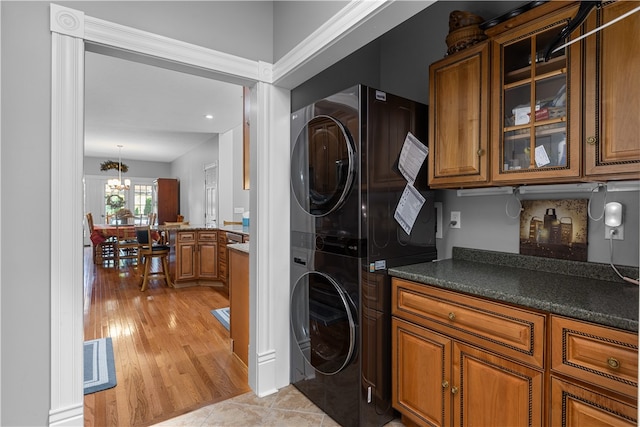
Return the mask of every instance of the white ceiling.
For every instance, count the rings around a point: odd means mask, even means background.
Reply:
[[[85,156],[102,158],[117,161],[119,143],[122,147],[122,159],[171,162],[218,133],[222,133],[241,125],[243,107],[241,86],[91,52],[85,52]],[[205,114],[212,114],[214,119],[205,119]]]

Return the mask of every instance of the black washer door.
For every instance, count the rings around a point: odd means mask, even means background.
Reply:
[[[316,370],[324,374],[332,375],[340,371],[350,362],[356,346],[356,327],[348,299],[337,283],[328,275],[317,272],[307,272],[296,283],[291,296],[291,325],[297,345],[308,363]]]
[[[329,116],[319,115],[309,121],[303,128],[297,138],[292,152],[291,171],[291,181],[292,191],[298,203],[305,211],[314,216],[324,216],[339,208],[347,196],[353,182],[356,166],[354,144],[348,132],[341,122]]]

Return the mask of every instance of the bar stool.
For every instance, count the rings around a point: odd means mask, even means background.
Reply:
[[[169,287],[174,287],[171,281],[168,264],[168,258],[170,251],[170,246],[153,244],[151,236],[151,230],[149,226],[144,226],[140,227],[136,227],[136,235],[138,242],[140,255],[144,260],[144,270],[141,291],[146,291],[149,279],[159,279],[164,278]],[[162,272],[152,272],[152,263],[154,258],[158,258],[161,260]]]

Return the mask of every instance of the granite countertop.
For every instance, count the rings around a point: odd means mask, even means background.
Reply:
[[[229,244],[228,243],[227,248],[232,249],[249,254],[249,244],[248,242],[246,243],[237,243]]]
[[[388,269],[389,275],[452,290],[536,309],[634,332],[638,332],[639,289],[637,285],[625,282],[616,275],[608,264],[577,262],[454,247],[451,259],[392,268]],[[631,278],[638,278],[638,269],[631,267],[617,267],[621,274]]]

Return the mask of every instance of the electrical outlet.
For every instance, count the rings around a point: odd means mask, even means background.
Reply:
[[[243,214],[244,212],[244,208],[242,207],[235,207],[234,209],[234,213],[237,214]]]
[[[452,211],[451,214],[450,227],[453,228],[461,228],[461,213],[458,211]]]
[[[612,236],[613,240],[624,240],[624,226],[620,225],[616,227],[612,227],[605,225],[605,239],[609,240]],[[613,237],[611,234],[611,230],[615,230]]]

